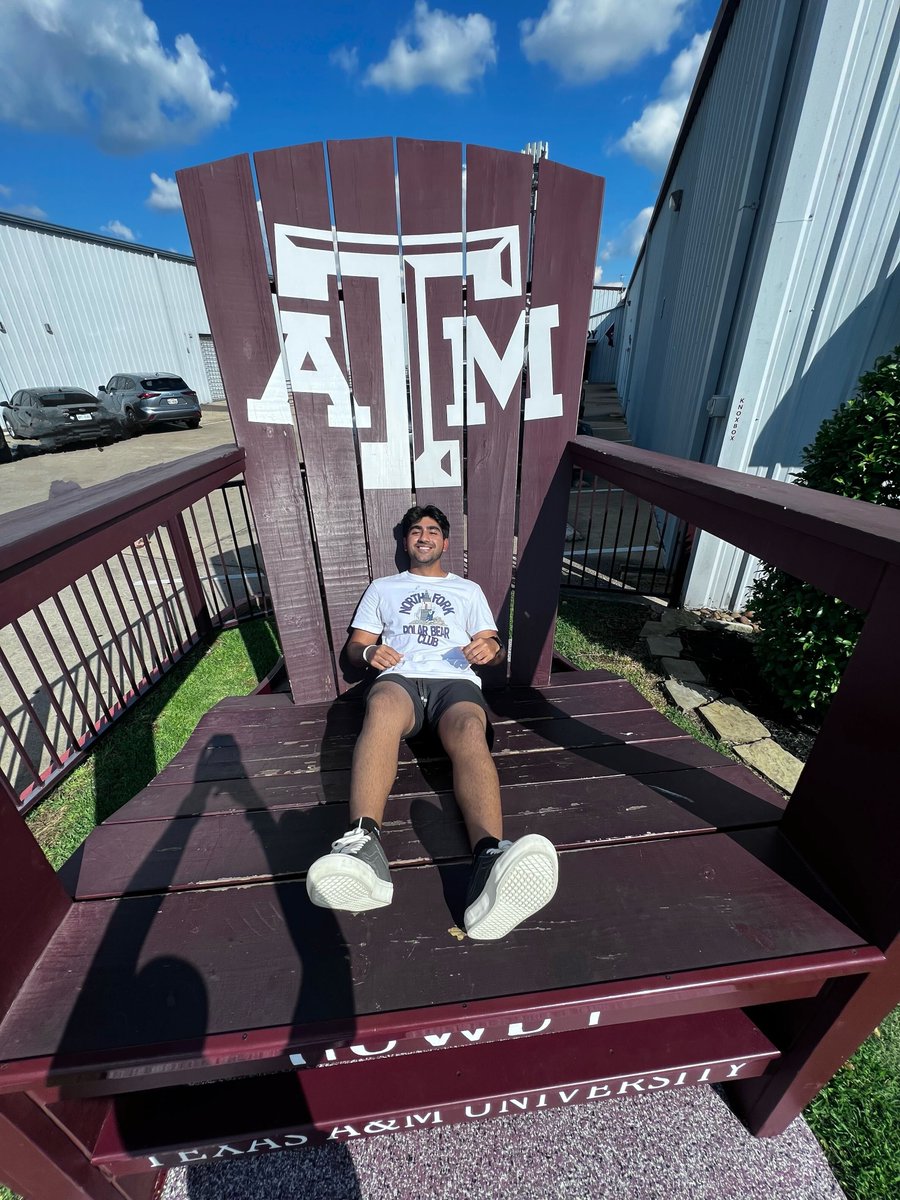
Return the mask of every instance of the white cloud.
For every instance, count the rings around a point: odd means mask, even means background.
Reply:
[[[359,58],[358,47],[342,45],[335,48],[329,55],[329,61],[349,75],[354,75],[358,69]]]
[[[150,178],[153,186],[152,190],[145,203],[151,208],[160,211],[180,211],[183,207],[175,178],[166,178],[159,176],[156,172],[151,172]]]
[[[0,196],[10,196],[12,193],[12,188],[2,184],[0,184]]]
[[[653,212],[653,206],[646,206],[629,222],[603,247],[600,257],[605,261],[614,258],[635,258],[639,251]]]
[[[661,87],[659,97],[646,106],[641,115],[628,129],[617,145],[637,161],[655,171],[662,171],[665,167],[678,133],[709,35],[707,31],[694,36],[690,44],[677,55]]]
[[[0,23],[0,57],[5,65],[0,93],[0,120],[30,131],[58,131],[89,136],[104,151],[119,154],[138,153],[167,144],[192,142],[229,117],[236,99],[226,90],[213,87],[212,71],[190,34],[176,35],[173,52],[161,43],[157,25],[144,12],[142,0],[2,0],[3,19]]]
[[[648,55],[665,52],[673,34],[680,26],[692,0],[641,0],[636,4],[627,4],[620,0],[551,0],[539,19],[527,19],[520,22],[521,46],[526,57],[531,63],[546,62],[569,83],[592,83],[629,68]]]
[[[365,76],[365,82],[385,89],[406,92],[427,84],[455,93],[468,92],[473,82],[483,77],[487,69],[497,58],[494,23],[481,13],[456,16],[428,7],[427,0],[416,0],[412,20],[392,42],[384,60],[369,67]]]
[[[17,204],[10,209],[14,214],[29,218],[36,220],[46,220],[47,214],[43,209],[36,205],[28,204]]]
[[[117,219],[113,219],[99,228],[101,232],[116,238],[132,242],[136,241],[136,237],[133,231]]]
[[[603,275],[603,269],[601,265],[597,264],[595,266],[593,282],[595,286],[599,286],[601,283]]]

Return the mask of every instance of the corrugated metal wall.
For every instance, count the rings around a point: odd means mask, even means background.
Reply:
[[[707,402],[714,393],[756,212],[798,5],[745,3],[737,11],[668,189],[671,202],[663,205],[644,252],[643,273],[628,386],[628,423],[636,445],[689,457],[699,456],[705,431]]]
[[[621,348],[623,343],[627,308],[621,299],[619,305],[597,322],[589,342],[589,358],[588,382],[594,383],[615,384]]]
[[[199,339],[210,332],[195,267],[190,260],[129,247],[88,240],[44,226],[0,221],[0,320],[6,332],[0,332],[0,398],[8,398],[18,387],[63,384],[82,387],[92,392],[116,372],[135,370],[164,370],[183,375],[204,403],[211,399]]]
[[[680,210],[663,205],[629,292],[630,309],[617,377],[635,444],[778,478],[788,478],[818,426],[850,393],[860,372],[900,339],[900,223],[900,91],[896,0],[822,0],[764,5],[744,0],[737,8],[667,190],[680,193]],[[689,580],[686,603],[738,607],[758,566],[755,560],[701,536]]]

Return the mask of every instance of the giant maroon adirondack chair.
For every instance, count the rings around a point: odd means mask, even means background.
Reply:
[[[282,149],[254,156],[276,296],[265,259],[250,161],[243,156],[180,172],[179,183],[274,598],[291,693],[223,701],[154,783],[95,831],[59,883],[10,805],[0,807],[3,844],[16,880],[0,879],[2,912],[31,895],[9,937],[0,1034],[0,1175],[39,1200],[149,1196],[160,1168],[657,1090],[722,1080],[754,1132],[778,1133],[897,998],[896,971],[884,958],[897,926],[884,865],[849,886],[838,870],[838,803],[799,790],[790,806],[751,773],[674,728],[623,681],[605,672],[563,670],[551,651],[572,461],[640,485],[655,504],[678,499],[698,522],[702,496],[713,528],[726,508],[749,545],[773,532],[786,509],[764,500],[773,490],[809,506],[798,490],[624,449],[574,439],[603,182],[551,162],[470,146],[446,143],[372,139]],[[511,641],[510,669],[487,679],[508,836],[540,829],[561,847],[560,891],[547,908],[500,943],[471,944],[458,930],[469,853],[443,756],[430,744],[404,749],[383,838],[395,870],[395,904],[368,915],[333,914],[309,905],[302,874],[346,824],[349,764],[362,706],[340,658],[355,604],[371,577],[397,569],[395,524],[413,499],[440,504],[453,522],[448,566],[479,580]],[[849,835],[877,859],[876,835],[896,825],[883,805]],[[824,528],[812,507],[795,528]],[[847,779],[847,762],[835,760],[829,777]]]

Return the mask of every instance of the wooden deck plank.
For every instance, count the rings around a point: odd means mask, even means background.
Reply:
[[[354,916],[313,908],[301,881],[79,903],[72,908],[0,1027],[0,1062],[45,1055],[89,1055],[127,1046],[149,1048],[164,1043],[200,1048],[206,1034],[283,1025],[299,1029],[309,1022],[475,999],[773,959],[865,944],[856,933],[806,895],[815,882],[805,877],[802,891],[784,877],[797,867],[777,833],[685,837],[562,852],[559,890],[551,904],[500,943],[480,944],[453,936],[469,875],[469,864],[416,867],[402,873],[392,907]]]
[[[246,795],[244,805],[229,813],[103,825],[94,830],[63,872],[64,882],[79,899],[193,888],[302,876],[311,864],[350,823],[347,803],[322,804],[311,798],[307,803],[266,810]],[[512,783],[501,789],[505,835],[514,839],[530,832],[541,832],[560,848],[681,835],[773,823],[781,816],[780,797],[764,798],[745,788],[749,772],[739,767],[724,767],[721,772],[687,771],[638,779],[623,776],[565,781],[549,787]],[[389,799],[383,829],[383,845],[393,867],[465,858],[471,852],[462,819],[451,792]]]

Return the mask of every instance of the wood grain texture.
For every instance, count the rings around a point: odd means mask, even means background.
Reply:
[[[462,345],[444,337],[444,318],[462,320],[462,148],[459,143],[397,139],[397,154],[401,233],[403,246],[413,440],[413,479],[417,505],[434,504],[445,512],[451,525],[451,541],[441,565],[460,576],[464,574],[463,429],[447,425],[454,391],[454,375],[462,376]],[[455,277],[429,277],[429,268],[440,250],[459,256],[459,270]],[[409,243],[408,237],[434,234],[458,234],[460,240],[449,245]],[[458,352],[458,362],[453,361],[454,344]]]
[[[511,676],[514,682],[545,682],[550,671],[559,579],[549,571],[560,561],[563,548],[571,470],[564,451],[576,429],[584,364],[585,342],[604,185],[601,179],[543,159],[539,166],[533,259],[529,356],[535,335],[535,309],[551,305],[558,306],[558,326],[550,330],[553,353],[553,392],[562,395],[563,415],[558,419],[524,421],[515,606]]]
[[[293,424],[263,424],[249,419],[248,398],[262,398],[272,377],[279,387],[281,340],[275,322],[249,160],[240,156],[178,172],[179,189],[237,439],[246,451],[245,475],[277,618],[283,654],[295,696],[311,700],[327,699],[336,693],[335,671],[322,606]]]
[[[305,356],[302,351],[292,352],[292,337],[302,338],[302,332],[290,333],[293,314],[309,315],[328,324],[327,346],[348,390],[349,373],[345,357],[336,267],[332,245],[329,241],[324,252],[331,257],[332,271],[327,280],[327,300],[291,295],[294,288],[290,274],[284,282],[279,278],[280,262],[290,255],[289,242],[275,237],[274,224],[331,231],[324,152],[321,142],[255,154],[255,164],[282,319],[297,422],[305,468],[334,657],[338,661],[358,599],[370,581],[363,511],[358,482],[358,458],[353,427],[331,424],[332,400],[323,392],[306,391],[301,381],[314,372],[303,370]],[[328,361],[311,363],[318,375],[330,374]]]
[[[499,979],[505,994],[564,987],[856,946],[864,941],[731,835],[708,834],[562,852],[559,891],[549,906],[501,942],[486,947],[451,937],[471,868],[465,863],[404,869],[392,907],[355,916],[313,908],[301,881],[81,903],[73,907],[0,1029],[0,1060],[55,1053],[60,1058],[128,1045],[150,1047],[172,1042],[200,1046],[206,1034],[272,1025],[302,1027],[306,1022],[418,1006],[422,1001],[422,970],[428,975],[428,1004],[450,1003],[496,994]],[[367,949],[374,940],[380,949],[376,957]],[[546,953],[551,933],[555,952]]]
[[[494,396],[477,361],[468,366],[467,431],[468,574],[481,585],[504,636],[509,628],[520,420],[522,413],[522,362],[508,396]],[[469,145],[466,150],[467,183],[466,202],[467,254],[485,247],[471,237],[474,231],[511,227],[518,228],[518,248],[522,295],[488,299],[481,293],[470,269],[467,284],[467,317],[478,321],[491,345],[500,352],[507,351],[524,313],[530,237],[532,162],[528,156]],[[471,359],[473,342],[470,334],[468,350]],[[483,422],[477,405],[484,403]],[[511,253],[508,270],[511,281]]]
[[[401,425],[406,437],[409,419],[405,389],[401,398],[386,377],[382,343],[378,280],[344,273],[353,240],[348,239],[338,254],[342,269],[343,300],[353,393],[357,406],[367,409],[371,425],[359,431],[360,450],[365,457],[367,445],[387,442],[389,419],[392,432]],[[393,144],[389,137],[328,143],[328,160],[336,225],[340,234],[364,233],[398,237]],[[408,456],[392,487],[365,491],[366,526],[373,577],[383,577],[406,567],[405,557],[398,559],[398,545],[393,531],[412,501],[411,469]],[[400,260],[398,247],[383,250],[397,266],[393,287],[385,283],[391,303],[400,304]]]

